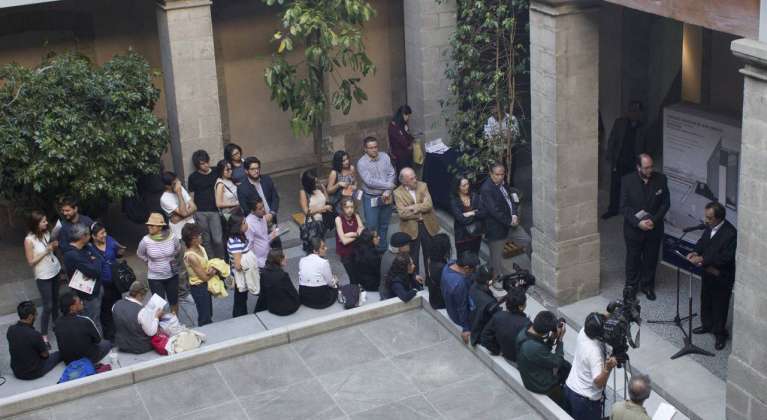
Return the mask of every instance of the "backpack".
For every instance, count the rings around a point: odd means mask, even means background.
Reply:
[[[357,284],[346,284],[339,287],[338,298],[338,302],[344,305],[344,309],[351,309],[360,306],[361,302],[360,301],[361,287]]]
[[[70,363],[66,366],[58,382],[61,383],[89,376],[95,374],[96,370],[92,362],[87,358],[81,358]]]
[[[112,267],[112,281],[115,287],[120,293],[124,293],[128,291],[131,285],[136,279],[135,273],[124,259],[116,262]]]

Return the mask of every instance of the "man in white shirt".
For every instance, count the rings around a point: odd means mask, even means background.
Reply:
[[[165,191],[161,197],[161,207],[169,219],[170,230],[175,235],[178,240],[181,240],[181,232],[184,225],[188,223],[194,223],[195,221],[193,216],[197,209],[195,204],[190,195],[182,185],[174,172],[164,172],[162,175],[162,181],[165,186]]]
[[[130,286],[127,297],[116,302],[112,308],[116,330],[115,337],[115,343],[120,351],[137,354],[145,353],[152,350],[151,337],[158,333],[159,319],[163,314],[163,308],[158,308],[154,312],[143,306],[143,301],[149,290],[139,281],[134,281]]]
[[[603,344],[599,340],[603,333],[603,327],[606,317],[602,314],[594,312],[587,316],[584,326],[578,334],[572,368],[565,383],[565,398],[571,410],[570,414],[576,420],[600,420],[602,416],[602,394],[612,370],[617,364],[617,360],[613,356],[606,359],[606,350]]]

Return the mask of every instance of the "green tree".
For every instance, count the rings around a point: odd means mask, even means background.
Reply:
[[[277,102],[284,111],[290,110],[292,114],[290,125],[295,135],[315,135],[315,148],[322,142],[322,127],[329,105],[347,115],[354,101],[360,104],[368,98],[359,85],[361,78],[375,72],[375,67],[366,53],[362,32],[364,24],[374,16],[375,11],[366,0],[262,0],[269,5],[285,5],[281,12],[281,23],[283,30],[275,32],[273,39],[277,46],[270,65],[265,71],[265,81],[271,92],[271,99]],[[302,57],[294,62],[288,61],[288,53],[301,47],[305,50]],[[334,85],[326,90],[325,78]]]
[[[74,53],[47,56],[37,68],[27,68],[17,64],[10,64],[0,68],[0,196],[22,207],[33,206],[50,210],[56,197],[62,194],[76,194],[83,202],[114,201],[134,194],[138,175],[159,171],[160,157],[168,143],[168,132],[164,123],[151,112],[160,93],[151,81],[155,75],[144,58],[133,52],[115,57],[101,67],[94,66],[87,57]]]
[[[458,165],[474,180],[486,173],[488,162],[511,163],[512,149],[516,144],[523,142],[519,121],[524,113],[520,103],[521,92],[519,80],[529,72],[529,55],[525,45],[528,31],[527,18],[529,0],[456,0],[458,9],[456,30],[451,39],[451,62],[445,73],[450,82],[450,97],[441,104],[452,112],[447,122],[452,145],[461,152]],[[498,124],[496,129],[486,133],[484,129],[491,116]]]

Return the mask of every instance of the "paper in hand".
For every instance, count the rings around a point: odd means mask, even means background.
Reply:
[[[149,301],[147,302],[146,307],[148,309],[153,313],[160,309],[164,308],[167,303],[167,301],[157,294],[153,294]]]

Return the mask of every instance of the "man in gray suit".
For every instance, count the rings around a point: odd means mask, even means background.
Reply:
[[[632,100],[626,115],[615,120],[608,142],[607,158],[610,163],[611,173],[610,196],[609,206],[606,213],[602,214],[602,219],[608,219],[618,214],[620,210],[619,203],[621,192],[621,181],[622,177],[634,171],[636,159],[639,154],[648,153],[648,147],[645,127],[641,121],[643,109],[642,101]]]

